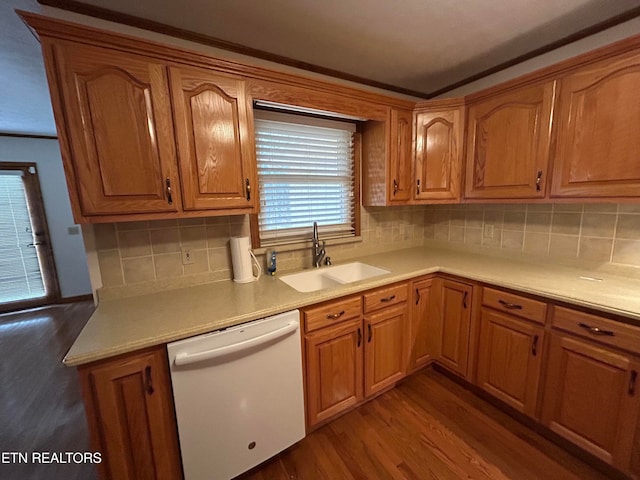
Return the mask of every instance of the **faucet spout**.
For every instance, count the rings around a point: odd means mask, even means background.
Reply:
[[[313,258],[313,263],[315,268],[319,268],[321,265],[321,263],[326,254],[325,247],[325,241],[322,241],[321,245],[318,235],[318,229],[317,222],[314,221],[313,226],[312,246]]]

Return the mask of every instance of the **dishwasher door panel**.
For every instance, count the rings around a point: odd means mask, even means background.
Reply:
[[[228,329],[169,344],[168,350],[185,480],[224,480],[232,478],[273,456],[304,437],[305,429],[299,314],[296,310]]]

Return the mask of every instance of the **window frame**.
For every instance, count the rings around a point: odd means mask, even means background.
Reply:
[[[359,123],[350,118],[332,117],[304,112],[298,112],[269,107],[254,107],[254,118],[270,119],[279,118],[285,122],[293,124],[297,123],[315,126],[326,126],[327,122],[344,123],[355,123],[355,130],[353,134],[353,164],[353,194],[353,211],[354,235],[325,238],[328,244],[337,243],[347,243],[359,241],[361,233],[361,131]],[[306,240],[294,240],[265,246],[261,243],[258,214],[249,214],[251,243],[253,249],[302,249],[312,245],[311,236]],[[300,122],[287,122],[287,119],[298,119]],[[259,186],[257,202],[260,206],[259,190]],[[310,233],[313,225],[309,225]],[[259,175],[256,168],[256,175]],[[256,155],[256,165],[258,160]]]

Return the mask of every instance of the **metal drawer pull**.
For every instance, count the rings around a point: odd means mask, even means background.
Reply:
[[[370,343],[372,339],[372,328],[370,322],[368,325],[368,343]]]
[[[499,303],[508,309],[512,309],[521,310],[523,307],[520,305],[512,303],[507,302],[501,299],[499,299]]]
[[[167,177],[165,181],[166,189],[167,201],[170,206],[173,202],[172,197],[172,191],[170,178]]]
[[[615,332],[607,330],[602,330],[599,328],[590,326],[584,323],[578,323],[578,325],[582,328],[586,329],[589,333],[593,335],[606,336],[615,336]]]
[[[395,178],[393,181],[393,195],[395,196],[397,193],[399,189],[399,185]]]
[[[532,348],[532,355],[535,356],[537,355],[537,345],[539,338],[539,336],[538,335],[534,335],[533,339]]]
[[[358,327],[357,332],[357,347],[360,347],[361,345],[362,337],[362,333],[360,327]]]
[[[638,374],[636,370],[632,370],[629,383],[628,390],[629,395],[632,396],[635,394],[635,386]]]
[[[390,295],[392,296],[382,298],[381,297],[380,302],[385,303],[389,302],[395,299],[397,297],[394,295]]]
[[[146,393],[150,395],[154,393],[153,383],[151,375],[151,366],[146,366],[145,369],[145,385]]]
[[[420,193],[420,179],[417,179],[417,185],[416,194],[419,195]]]
[[[540,191],[541,189],[541,180],[543,172],[540,169],[537,173],[536,184],[536,191]]]
[[[327,314],[327,319],[337,319],[341,317],[341,316],[345,314],[345,312],[343,309],[342,311],[332,314]]]

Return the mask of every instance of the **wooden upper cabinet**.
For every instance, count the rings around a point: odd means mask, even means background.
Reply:
[[[228,209],[240,208],[255,212],[257,185],[255,167],[255,153],[251,99],[245,94],[245,82],[239,79],[212,74],[210,71],[193,67],[171,67],[170,71],[180,172],[182,183],[183,204],[185,210]]]
[[[52,50],[55,66],[47,61],[47,69],[74,212],[78,221],[84,216],[108,215],[130,213],[176,212],[180,207],[179,189],[175,167],[175,149],[166,65],[162,62],[142,56],[102,48],[59,41],[53,44]]]
[[[459,106],[446,109],[420,111],[415,114],[415,156],[413,198],[419,201],[455,201],[460,199],[462,158],[464,131],[464,107]]]
[[[393,108],[389,110],[387,121],[371,120],[363,123],[361,128],[362,140],[362,203],[366,206],[379,206],[404,204],[410,202],[413,183],[411,177],[412,147],[412,111]]]
[[[621,197],[640,196],[640,162],[637,155],[640,150],[640,90],[640,53],[635,53],[621,57],[616,57],[584,67],[561,79],[557,113],[557,136],[551,197]]]
[[[550,133],[555,82],[547,82],[492,96],[471,104],[468,108],[465,198],[480,199],[521,198],[541,198],[545,196],[545,188],[548,171],[550,140]]]

